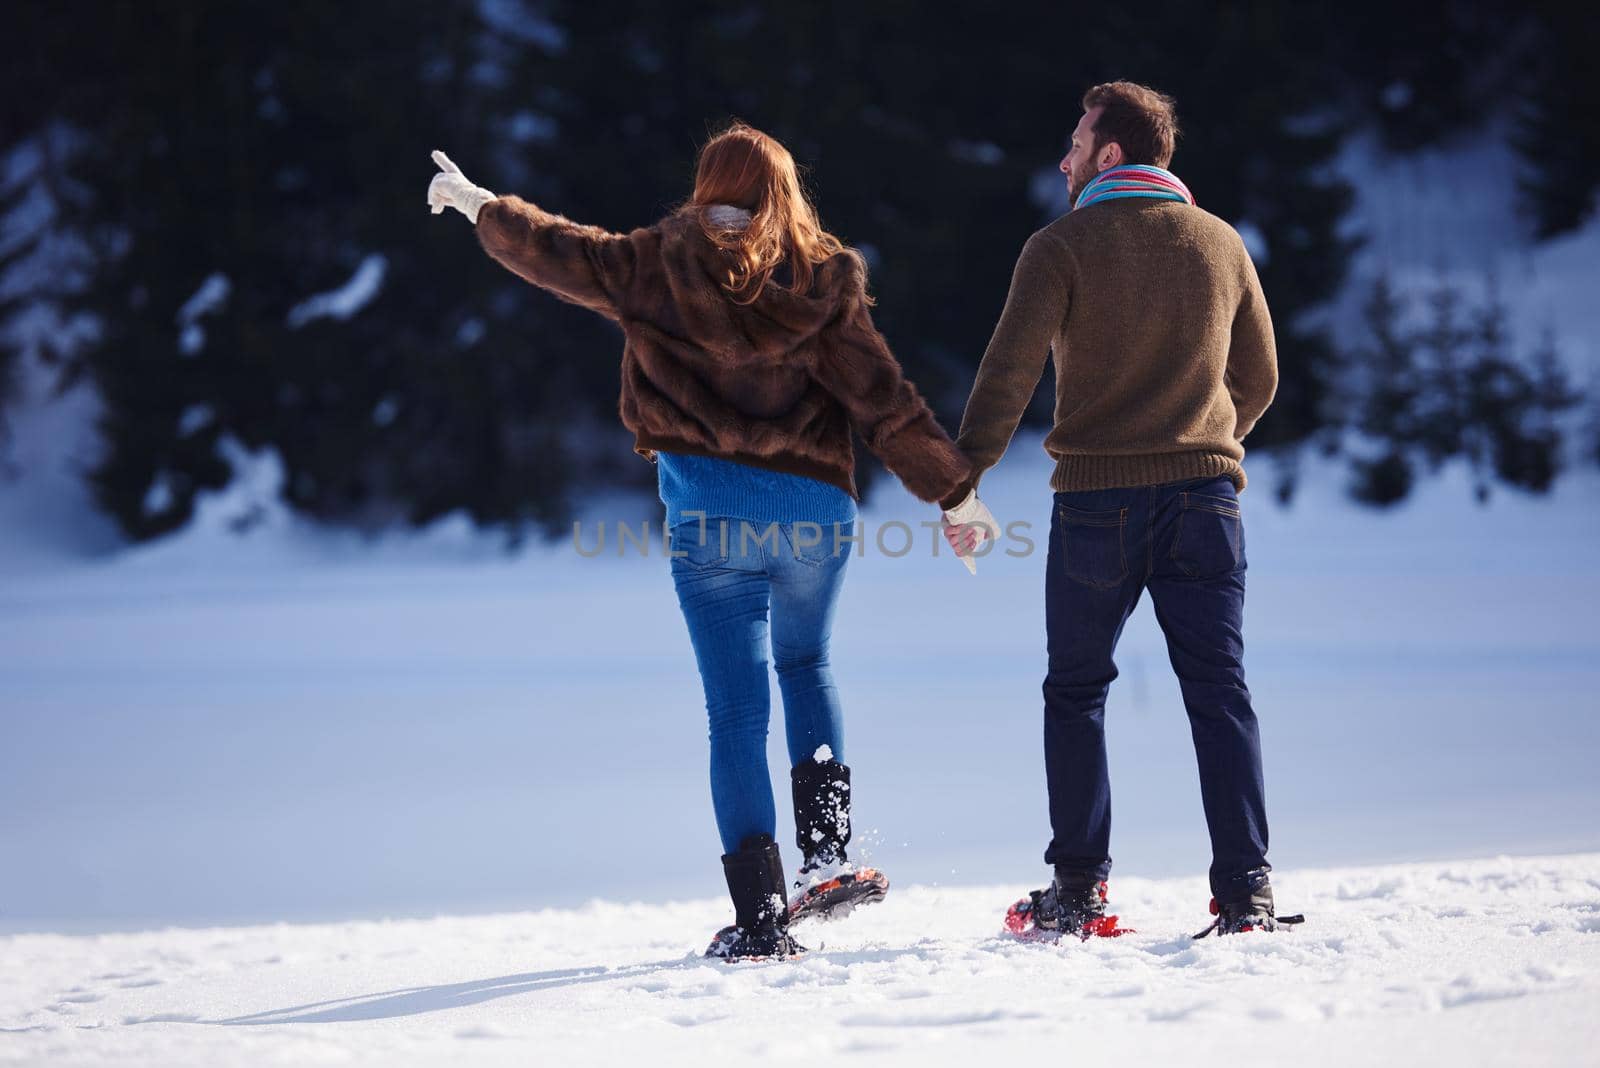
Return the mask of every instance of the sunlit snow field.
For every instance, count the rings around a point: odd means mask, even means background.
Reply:
[[[1308,924],[1291,933],[1191,942],[1188,925],[1204,879],[1124,879],[1116,895],[1125,918],[1138,916],[1137,933],[1086,944],[1028,945],[997,938],[994,907],[1012,888],[903,888],[875,909],[805,936],[813,950],[797,961],[730,966],[700,959],[700,935],[726,911],[721,900],[642,905],[596,902],[580,909],[326,925],[175,929],[95,937],[27,935],[0,941],[0,1063],[31,1064],[703,1064],[727,1055],[773,1064],[1027,1064],[1052,1059],[1118,1064],[1241,1065],[1590,1064],[1600,1028],[1591,1009],[1600,990],[1600,854],[1284,872],[1279,885],[1313,910]]]

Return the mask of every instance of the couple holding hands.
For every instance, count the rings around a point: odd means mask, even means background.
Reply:
[[[474,186],[441,152],[427,199],[435,214],[452,206],[472,221],[485,252],[525,280],[616,321],[624,334],[619,411],[639,453],[656,464],[674,549],[671,571],[697,661],[709,711],[711,791],[735,922],[716,935],[707,954],[734,960],[803,953],[789,928],[881,899],[889,887],[881,871],[849,861],[851,776],[844,759],[841,704],[829,663],[829,635],[857,518],[852,432],[920,499],[941,506],[946,538],[965,560],[1000,527],[975,493],[980,478],[1004,453],[1053,353],[1058,397],[1045,447],[1055,462],[1046,585],[1045,758],[1051,826],[1051,883],[1011,906],[1005,925],[1024,938],[1121,934],[1107,907],[1110,811],[1103,717],[1118,636],[1144,590],[1149,590],[1190,719],[1212,849],[1213,928],[1222,934],[1277,927],[1270,885],[1260,741],[1241,662],[1246,561],[1238,493],[1245,485],[1242,441],[1270,403],[1278,383],[1272,325],[1252,260],[1232,226],[1201,209],[1169,166],[1178,129],[1172,99],[1141,85],[1118,81],[1092,87],[1061,166],[1073,208],[1027,240],[953,442],[874,328],[863,257],[822,228],[789,152],[772,137],[736,123],[702,147],[690,200],[658,224],[619,235]],[[767,759],[769,644],[782,695],[800,865],[792,883],[783,873]],[[803,537],[796,527],[832,529],[834,537]],[[751,541],[750,523],[776,533]]]

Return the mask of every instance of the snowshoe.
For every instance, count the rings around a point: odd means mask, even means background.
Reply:
[[[1197,941],[1215,932],[1219,936],[1260,930],[1270,932],[1275,931],[1281,926],[1297,925],[1304,922],[1304,915],[1276,916],[1271,885],[1262,879],[1246,898],[1220,903],[1214,896],[1210,902],[1210,911],[1214,918],[1210,925],[1193,936]]]
[[[775,923],[747,931],[734,923],[719,930],[705,952],[705,957],[721,959],[728,962],[758,962],[771,959],[785,959],[803,954],[808,951],[782,928]]]
[[[875,868],[850,863],[845,849],[851,837],[850,814],[850,768],[834,760],[809,759],[793,767],[791,775],[798,844],[804,859],[793,885],[794,899],[789,911],[789,922],[837,920],[861,906],[882,901],[889,888],[889,879]]]
[[[794,887],[797,895],[789,908],[789,919],[792,924],[807,920],[828,921],[842,918],[859,906],[880,901],[887,893],[890,884],[887,877],[877,869],[845,863],[841,864],[820,864],[810,871],[802,866]]]
[[[1075,936],[1085,941],[1092,937],[1117,937],[1134,931],[1118,926],[1118,916],[1106,914],[1107,886],[1105,882],[1097,882],[1080,889],[1063,888],[1058,878],[1047,889],[1034,891],[1008,908],[1005,919],[1005,929],[1015,938],[1025,941],[1053,941],[1065,936]]]

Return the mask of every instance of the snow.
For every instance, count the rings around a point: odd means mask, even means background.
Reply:
[[[482,319],[475,317],[471,317],[463,321],[456,334],[456,341],[459,346],[464,349],[474,346],[486,336],[487,328]]]
[[[147,515],[157,515],[171,508],[176,498],[176,492],[173,487],[171,478],[166,472],[158,472],[146,492],[142,500],[142,510]]]
[[[400,410],[400,402],[394,396],[385,396],[375,405],[371,415],[371,419],[374,425],[381,427],[390,425],[398,415]]]
[[[949,142],[948,151],[952,157],[961,161],[986,166],[995,166],[1004,161],[1004,151],[997,145],[990,141],[957,139]]]
[[[194,323],[182,326],[179,335],[179,349],[186,356],[194,356],[204,349],[205,335],[203,328]]]
[[[1026,884],[963,888],[909,887],[835,925],[796,929],[813,951],[796,961],[727,965],[698,956],[731,909],[721,899],[630,905],[598,901],[573,909],[336,924],[193,928],[88,936],[18,935],[0,940],[0,1064],[338,1063],[428,1066],[463,1057],[489,1064],[568,1063],[704,1065],[713,1050],[736,1048],[753,1063],[1014,1064],[1066,1056],[1089,1063],[1591,1065],[1600,1022],[1591,1010],[1600,994],[1600,854],[1279,872],[1279,900],[1309,915],[1295,931],[1190,941],[1205,921],[1203,879],[1125,879],[1113,882],[1113,904],[1135,934],[1087,943],[1021,944],[998,935],[1000,913]]]
[[[1266,266],[1270,259],[1270,247],[1264,234],[1256,224],[1247,220],[1242,220],[1233,224],[1235,229],[1239,233],[1248,253],[1258,268]]]
[[[43,564],[80,566],[119,547],[122,542],[112,519],[95,510],[82,472],[92,464],[100,447],[92,427],[101,407],[92,389],[81,383],[63,394],[55,391],[55,371],[41,365],[37,349],[29,349],[19,361],[19,402],[4,414],[10,437],[0,445],[0,575],[27,571]],[[6,709],[4,698],[0,698],[0,716]]]
[[[523,0],[478,0],[478,14],[494,31],[520,43],[533,45],[549,55],[558,55],[564,51],[568,42],[567,30],[555,22],[530,9]]]
[[[515,113],[511,118],[508,125],[508,133],[512,140],[522,144],[536,143],[547,144],[555,140],[559,132],[558,122],[552,117],[532,110],[524,109]]]
[[[380,290],[387,267],[386,256],[374,253],[365,257],[349,280],[339,288],[310,297],[291,308],[287,316],[287,324],[292,329],[298,329],[318,318],[330,317],[344,319],[352,317],[375,298]]]
[[[209,275],[197,290],[180,308],[176,317],[180,330],[180,349],[185,356],[195,356],[203,349],[205,342],[205,332],[198,322],[201,318],[218,310],[225,304],[231,292],[231,283],[225,274],[219,272]]]
[[[177,318],[180,323],[190,323],[222,307],[231,292],[231,281],[222,273],[212,273],[180,309]]]
[[[17,303],[0,321],[0,340],[34,360],[44,354],[59,358],[71,355],[79,344],[95,339],[100,329],[95,318],[86,312],[64,317],[58,299],[88,286],[93,256],[83,237],[56,228],[63,201],[83,196],[83,187],[63,172],[64,162],[82,150],[85,139],[65,123],[49,123],[34,136],[19,141],[0,154],[0,192],[17,197],[0,218],[0,303]],[[111,247],[117,248],[116,234],[111,234]]]
[[[1542,243],[1531,244],[1527,221],[1519,214],[1517,186],[1522,166],[1510,145],[1507,119],[1492,120],[1488,131],[1403,157],[1386,156],[1371,133],[1353,136],[1341,152],[1337,168],[1360,193],[1348,225],[1367,242],[1354,259],[1351,281],[1327,314],[1329,322],[1348,339],[1363,328],[1360,310],[1377,275],[1387,274],[1400,292],[1424,292],[1443,284],[1455,285],[1472,301],[1483,301],[1493,294],[1505,303],[1518,352],[1524,352],[1549,330],[1578,381],[1587,388],[1600,369],[1600,305],[1593,298],[1600,257],[1600,217],[1579,230]]]
[[[187,406],[181,414],[178,427],[180,435],[189,436],[199,431],[212,422],[215,417],[215,410],[210,404],[201,403]]]
[[[1402,110],[1412,102],[1414,93],[1410,84],[1403,81],[1397,81],[1386,86],[1381,95],[1381,102],[1386,109],[1394,111]]]

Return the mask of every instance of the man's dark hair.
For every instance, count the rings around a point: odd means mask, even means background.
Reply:
[[[1114,141],[1121,146],[1126,163],[1167,167],[1170,163],[1179,131],[1173,98],[1148,87],[1129,81],[1116,81],[1097,85],[1088,90],[1082,101],[1085,112],[1099,106],[1104,109],[1094,125],[1096,148]]]

